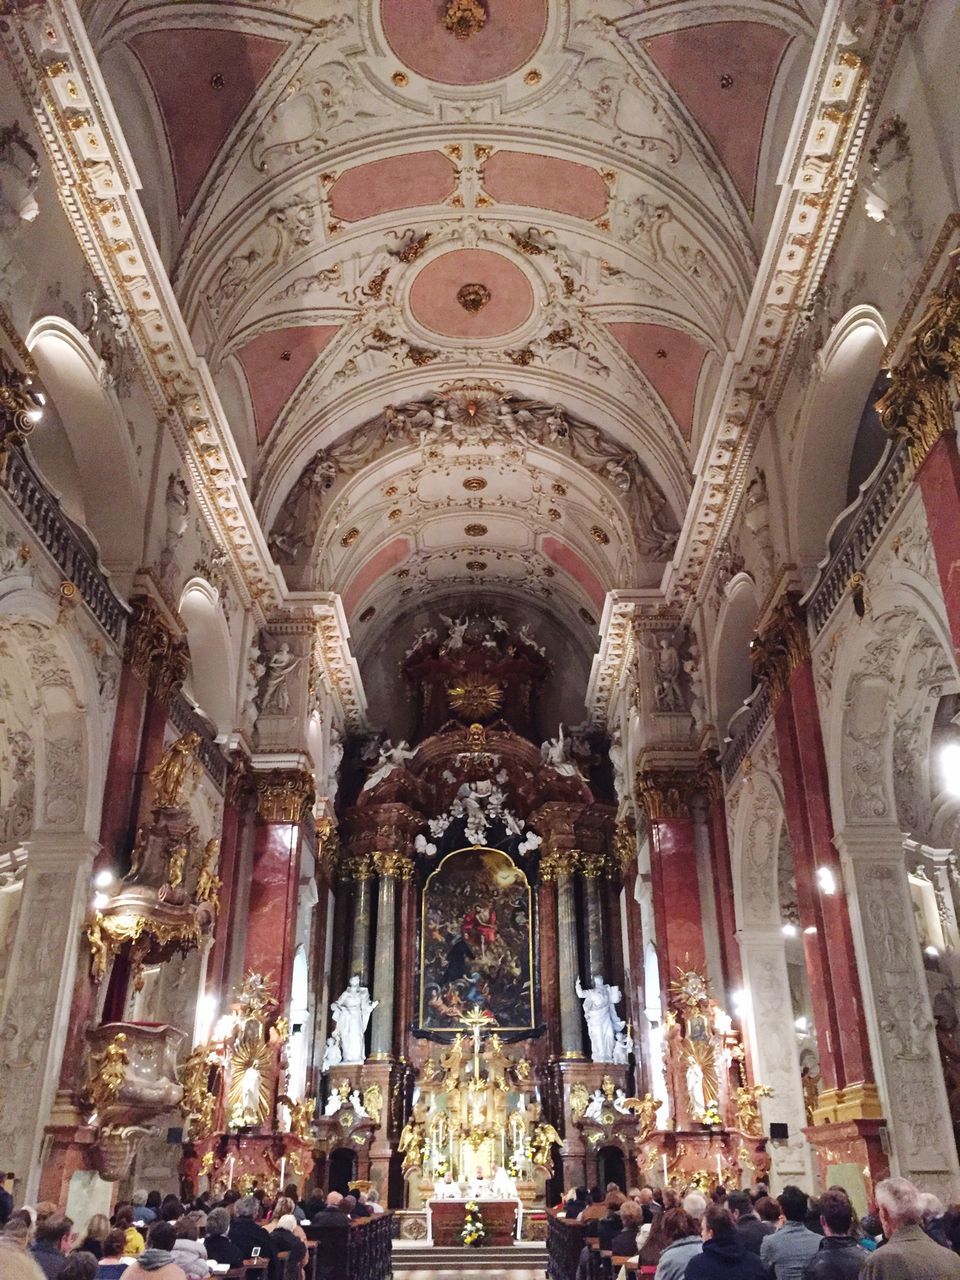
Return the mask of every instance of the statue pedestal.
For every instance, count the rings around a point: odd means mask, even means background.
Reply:
[[[675,1131],[655,1131],[637,1145],[641,1177],[659,1185],[684,1190],[694,1187],[706,1193],[721,1183],[728,1188],[737,1188],[769,1177],[770,1158],[766,1151],[766,1138],[720,1127],[702,1127]]]

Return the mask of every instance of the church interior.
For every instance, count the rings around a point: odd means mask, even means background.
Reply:
[[[842,1187],[861,1216],[885,1179],[906,1179],[947,1206],[960,1202],[960,461],[960,112],[955,91],[960,8],[941,0],[95,0],[0,0],[0,1176],[13,1205],[47,1203],[79,1225],[148,1189],[183,1200],[372,1193],[383,1229],[333,1273],[313,1249],[306,1276],[381,1280],[408,1246],[430,1276],[430,1248],[509,1245],[557,1280],[575,1278],[551,1243],[558,1205],[577,1187],[695,1191]]]

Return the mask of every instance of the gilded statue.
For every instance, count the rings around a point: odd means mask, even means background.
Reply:
[[[185,867],[189,852],[187,847],[182,841],[173,845],[168,854],[167,881],[171,888],[177,889],[183,884]]]
[[[759,1099],[772,1096],[772,1089],[762,1084],[739,1087],[735,1092],[737,1126],[746,1136],[759,1137],[763,1134],[762,1122],[759,1110]]]
[[[397,1150],[403,1157],[402,1172],[405,1176],[411,1169],[418,1169],[422,1167],[424,1140],[422,1126],[412,1119],[404,1127],[400,1135]]]
[[[277,1101],[288,1108],[290,1119],[290,1134],[302,1140],[308,1140],[311,1136],[311,1127],[315,1116],[316,1098],[305,1098],[296,1103],[286,1095],[279,1095]]]
[[[220,841],[215,838],[208,841],[205,846],[199,871],[196,890],[196,902],[208,902],[216,908],[223,881],[216,874],[219,859]]]
[[[576,1083],[571,1088],[569,1097],[571,1117],[575,1123],[582,1119],[590,1102],[590,1096],[586,1086],[581,1083]]]
[[[440,1064],[445,1074],[445,1084],[449,1087],[459,1087],[460,1071],[464,1055],[464,1035],[458,1032],[446,1054],[440,1055]]]
[[[616,1088],[614,1080],[608,1075],[604,1075],[601,1081],[601,1088],[605,1098],[609,1101],[613,1101]]]
[[[107,1045],[100,1053],[92,1053],[89,1058],[87,1083],[85,1093],[97,1113],[102,1113],[116,1097],[126,1077],[128,1062],[127,1038],[125,1032],[119,1032],[112,1042]]]
[[[655,1128],[657,1113],[664,1104],[661,1100],[648,1093],[639,1101],[639,1105],[633,1111],[638,1116],[640,1121],[636,1136],[638,1142],[644,1141]]]
[[[91,955],[91,974],[95,983],[99,984],[103,979],[105,975],[110,956],[110,950],[104,938],[102,929],[103,917],[101,912],[96,911],[87,931],[87,937]]]
[[[191,1139],[201,1139],[208,1136],[213,1132],[216,1107],[216,1096],[209,1092],[209,1046],[199,1044],[190,1054],[185,1061],[181,1072],[183,1089],[181,1108],[190,1123]]]
[[[188,779],[196,777],[200,769],[195,758],[200,745],[200,736],[194,732],[188,732],[173,742],[164,752],[159,761],[150,771],[149,778],[154,789],[157,806],[163,808],[179,808],[182,803],[184,789]]]
[[[534,1165],[548,1171],[552,1171],[553,1164],[552,1149],[554,1145],[558,1146],[562,1145],[562,1140],[555,1127],[548,1123],[544,1122],[537,1125],[533,1132],[531,1140],[531,1160]]]
[[[383,1095],[379,1084],[373,1083],[363,1093],[363,1107],[368,1116],[373,1120],[375,1126],[380,1127],[383,1107]]]

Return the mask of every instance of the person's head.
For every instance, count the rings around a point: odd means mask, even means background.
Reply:
[[[802,1223],[806,1220],[808,1209],[808,1195],[801,1189],[793,1185],[788,1185],[783,1188],[778,1199],[782,1216],[787,1222]]]
[[[241,1197],[241,1193],[236,1188],[231,1188],[226,1191],[221,1198],[221,1205],[226,1208],[233,1214],[234,1207]]]
[[[45,1217],[42,1222],[38,1220],[35,1235],[36,1242],[58,1249],[65,1253],[69,1251],[72,1243],[73,1221],[65,1215],[56,1213]]]
[[[89,1239],[94,1239],[102,1243],[105,1239],[110,1230],[110,1222],[106,1215],[99,1213],[93,1215],[90,1219],[86,1228],[85,1237]]]
[[[624,1195],[617,1189],[612,1190],[608,1190],[604,1202],[608,1214],[613,1214],[617,1212],[625,1199]]]
[[[277,1225],[278,1229],[285,1230],[289,1232],[294,1232],[297,1226],[296,1217],[292,1214],[285,1214],[279,1218]]]
[[[356,1196],[349,1194],[343,1197],[341,1204],[342,1211],[348,1214],[352,1213],[357,1204]]]
[[[635,1200],[625,1199],[620,1207],[620,1217],[624,1229],[638,1229],[643,1220],[643,1209]]]
[[[260,1202],[254,1195],[248,1195],[242,1197],[236,1201],[233,1209],[234,1217],[238,1219],[243,1218],[256,1220],[260,1211]]]
[[[107,1235],[103,1243],[103,1259],[119,1259],[125,1253],[125,1232],[117,1229],[113,1228]]]
[[[195,1241],[199,1239],[199,1232],[196,1222],[189,1216],[184,1216],[177,1220],[174,1227],[176,1239],[184,1239]]]
[[[293,1199],[285,1195],[278,1198],[274,1206],[272,1216],[275,1220],[283,1216],[293,1214],[295,1205]]]
[[[148,1196],[146,1189],[135,1189],[131,1197],[131,1202],[134,1207],[143,1207],[147,1205]]]
[[[113,1220],[114,1226],[125,1230],[133,1225],[133,1210],[131,1206],[127,1204],[122,1204],[115,1211]]]
[[[661,1202],[665,1210],[673,1209],[680,1207],[680,1196],[676,1189],[668,1187],[663,1189]]]
[[[329,1209],[342,1209],[342,1205],[344,1197],[338,1191],[332,1190],[327,1193],[326,1200],[326,1207]]]
[[[601,1203],[603,1200],[603,1194],[599,1186],[594,1186],[589,1189],[589,1201],[592,1203]],[[579,1193],[577,1197],[579,1199]]]
[[[903,1227],[920,1224],[922,1217],[921,1195],[917,1187],[905,1178],[895,1177],[880,1181],[875,1190],[875,1198],[883,1234],[888,1238],[897,1230]]]
[[[379,1203],[379,1190],[375,1187],[371,1187],[366,1195],[367,1202],[372,1205]]]
[[[933,1221],[942,1217],[945,1212],[945,1207],[940,1199],[932,1193],[921,1193],[922,1225],[927,1228]]]
[[[702,1221],[701,1234],[704,1240],[720,1240],[732,1238],[735,1234],[735,1227],[733,1218],[727,1209],[715,1204],[709,1204],[705,1210]]]
[[[290,1199],[296,1203],[299,1197],[299,1189],[296,1183],[290,1182],[283,1187],[283,1196]]]
[[[36,1207],[35,1213],[36,1225],[45,1219],[58,1213],[58,1207],[53,1201],[40,1201]]]
[[[642,1204],[649,1205],[653,1203],[653,1190],[648,1186],[644,1186],[640,1191],[639,1195],[640,1203]]]
[[[26,1251],[32,1237],[32,1228],[19,1216],[13,1216],[7,1222],[0,1233],[0,1245]]]
[[[452,1173],[449,1169],[444,1173],[443,1181],[448,1184],[452,1183]],[[329,1195],[328,1197],[328,1204],[329,1202]]]
[[[229,1211],[223,1207],[218,1207],[211,1210],[207,1217],[206,1232],[207,1236],[219,1236],[226,1235],[229,1230],[231,1219]]]
[[[698,1226],[696,1221],[682,1208],[667,1210],[662,1216],[663,1220],[661,1230],[665,1245],[698,1234]]]
[[[620,1190],[619,1185],[615,1182],[611,1181],[606,1184],[605,1191],[607,1193]]]
[[[162,1221],[175,1222],[183,1216],[184,1212],[184,1207],[179,1198],[173,1195],[168,1195],[163,1201],[160,1207],[158,1216]]]
[[[71,1254],[67,1260],[66,1264],[59,1274],[59,1280],[93,1280],[99,1267],[98,1259],[91,1253],[84,1251],[78,1251]]]
[[[147,1242],[149,1248],[168,1252],[172,1250],[177,1238],[177,1233],[173,1222],[161,1219],[151,1225],[148,1233]]]
[[[188,1219],[196,1225],[198,1233],[198,1238],[202,1238],[206,1232],[207,1210],[196,1208],[185,1214],[185,1218]]]
[[[727,1200],[727,1208],[736,1224],[742,1216],[749,1214],[753,1211],[753,1204],[747,1192],[739,1190],[735,1190],[728,1193]]]
[[[1,1254],[4,1280],[43,1280],[43,1274],[33,1259],[30,1255],[8,1247],[4,1247]]]
[[[158,1210],[162,1202],[162,1196],[160,1190],[150,1190],[146,1198],[146,1207],[155,1211]]]
[[[682,1200],[682,1210],[695,1224],[694,1234],[699,1230],[699,1226],[707,1206],[706,1198],[700,1193],[696,1191],[690,1191]]]
[[[776,1200],[766,1195],[759,1198],[754,1205],[754,1210],[763,1222],[778,1223],[780,1214],[780,1208]]]
[[[836,1189],[830,1189],[821,1197],[819,1205],[820,1221],[826,1236],[847,1236],[851,1232],[853,1213],[851,1202],[844,1192]]]

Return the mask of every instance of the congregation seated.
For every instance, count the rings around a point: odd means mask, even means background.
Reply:
[[[173,1251],[176,1241],[176,1229],[171,1222],[158,1220],[149,1227],[145,1249],[127,1268],[122,1274],[122,1280],[187,1280],[186,1274],[174,1257]]]
[[[245,1260],[240,1248],[228,1237],[231,1223],[231,1214],[227,1208],[219,1207],[212,1209],[207,1217],[206,1234],[204,1242],[208,1259],[219,1264],[225,1264],[232,1268],[238,1266]]]
[[[209,1275],[208,1257],[204,1243],[200,1240],[200,1234],[197,1224],[192,1215],[184,1215],[174,1225],[176,1237],[172,1252],[174,1260],[182,1269],[189,1280],[205,1280]]]
[[[259,1256],[268,1261],[267,1280],[282,1280],[282,1271],[278,1256],[279,1251],[270,1234],[258,1221],[261,1211],[261,1203],[255,1195],[248,1195],[237,1200],[233,1207],[233,1218],[229,1233],[230,1238],[246,1259],[254,1256],[253,1249],[259,1249]]]

